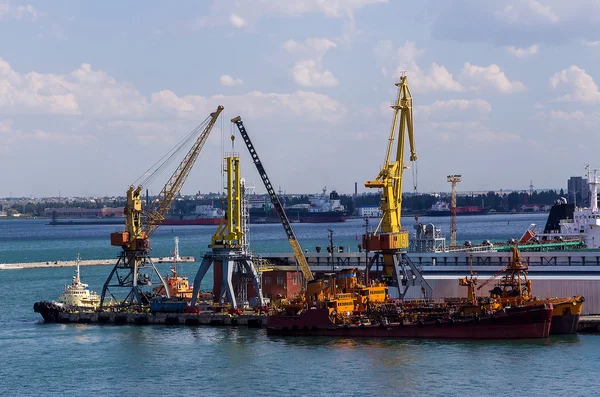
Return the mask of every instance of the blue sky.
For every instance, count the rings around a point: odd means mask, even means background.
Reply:
[[[600,1],[510,0],[489,2],[473,0],[408,2],[379,0],[227,1],[134,2],[0,1],[0,164],[2,171],[1,196],[74,196],[121,195],[143,172],[220,104],[225,105],[224,123],[215,128],[182,192],[187,193],[221,191],[221,143],[223,136],[229,149],[230,118],[241,115],[274,184],[287,192],[319,192],[323,186],[352,193],[355,181],[364,192],[363,181],[375,178],[382,163],[392,115],[388,107],[395,95],[394,79],[405,69],[414,99],[415,139],[418,156],[417,183],[419,192],[449,191],[446,174],[463,174],[460,190],[528,189],[531,179],[537,188],[561,188],[569,176],[583,174],[585,163],[599,168],[598,151],[600,29]],[[242,153],[244,177],[261,192],[260,181],[240,141],[233,150]],[[412,172],[407,172],[405,190],[412,190]],[[167,175],[150,188],[157,193]]]

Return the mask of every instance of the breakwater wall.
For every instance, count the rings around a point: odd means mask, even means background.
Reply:
[[[0,270],[16,270],[23,269],[46,268],[75,267],[77,264],[76,260],[70,261],[57,261],[35,262],[16,263],[6,264],[0,264]],[[80,266],[114,266],[118,258],[112,259],[102,259],[80,260],[79,263]],[[159,258],[154,258],[154,263],[173,263],[173,257],[161,257]],[[182,256],[176,262],[195,262],[195,258],[192,256]]]

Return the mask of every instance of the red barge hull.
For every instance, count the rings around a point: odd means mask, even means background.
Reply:
[[[405,324],[391,322],[386,324],[368,325],[337,325],[330,320],[327,309],[309,310],[299,315],[279,316],[270,316],[267,321],[267,335],[311,336],[383,338],[418,339],[422,338],[439,339],[467,339],[471,340],[494,339],[518,339],[545,338],[549,336],[552,316],[552,304],[545,305],[513,308],[487,316],[458,320],[442,319],[434,321]]]

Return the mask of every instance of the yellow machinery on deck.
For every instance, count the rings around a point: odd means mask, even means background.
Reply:
[[[111,245],[122,247],[122,251],[116,264],[109,275],[104,285],[101,297],[101,308],[108,294],[115,300],[121,301],[121,306],[137,305],[141,306],[146,305],[150,302],[141,287],[153,285],[151,275],[139,273],[141,269],[150,268],[159,278],[168,296],[168,289],[164,279],[154,265],[149,255],[150,246],[149,238],[165,218],[175,197],[179,193],[224,106],[218,106],[215,112],[211,113],[208,118],[185,137],[166,157],[166,161],[160,165],[136,187],[130,186],[126,194],[127,202],[125,207],[126,225],[125,232],[111,233]],[[142,204],[142,192],[146,184],[151,182],[166,166],[183,147],[194,139],[198,135],[189,151],[149,208],[143,209]],[[124,299],[120,300],[111,293],[111,288],[123,288],[128,291]],[[111,284],[115,275],[116,282]]]
[[[368,251],[376,251],[369,265],[368,269],[381,258],[383,263],[383,276],[399,289],[400,297],[404,297],[409,286],[419,284],[424,295],[431,296],[432,292],[431,288],[407,256],[405,251],[409,246],[408,232],[401,225],[402,184],[403,178],[405,143],[405,135],[408,136],[410,147],[410,161],[414,163],[417,159],[414,142],[412,108],[412,97],[407,83],[406,76],[402,75],[397,85],[398,89],[397,97],[392,107],[394,114],[385,157],[383,165],[375,180],[367,181],[365,187],[381,189],[380,209],[382,210],[382,217],[375,231],[363,235],[363,247]],[[398,141],[394,156],[394,144],[397,138]]]

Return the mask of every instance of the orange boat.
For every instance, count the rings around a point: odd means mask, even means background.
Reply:
[[[539,304],[541,300],[533,296],[531,280],[527,280],[528,265],[522,262],[518,248],[512,247],[512,259],[503,272],[504,274],[496,285],[490,292],[492,298],[496,300],[503,306],[507,305],[511,306],[531,304]],[[542,299],[553,304],[553,313],[550,334],[571,334],[577,332],[578,325],[583,303],[586,300],[581,296],[575,296],[571,297],[559,297]],[[479,289],[488,283],[484,283],[477,289]]]
[[[193,287],[190,287],[188,277],[177,274],[177,262],[180,257],[178,245],[179,241],[178,237],[175,237],[175,248],[173,254],[173,266],[171,269],[171,275],[165,277],[165,282],[169,292],[169,296],[173,298],[178,298],[191,299],[193,295]],[[198,292],[198,298],[202,300],[211,299],[213,294],[205,292]],[[153,289],[154,293],[165,296],[166,292],[164,286],[161,285]]]
[[[171,270],[172,274],[165,277],[165,282],[166,282],[170,297],[177,298],[191,299],[193,295],[193,287],[189,286],[188,277],[184,276],[178,275],[176,265]],[[198,296],[200,300],[212,299],[212,294],[207,292],[199,292]],[[153,289],[154,292],[160,295],[166,295],[164,286],[161,285]]]
[[[535,304],[530,304],[503,308],[497,305],[496,310],[491,310],[491,304],[495,304],[495,299],[487,298],[436,302],[430,299],[424,299],[409,301],[400,301],[389,299],[387,285],[376,283],[366,283],[362,285],[357,282],[355,271],[341,271],[329,280],[315,280],[308,283],[305,294],[305,306],[291,310],[284,308],[280,312],[269,316],[267,320],[267,335],[288,335],[387,338],[490,339],[544,338],[549,335],[553,308],[549,301],[540,301]],[[475,279],[468,280],[470,296],[474,296],[473,288]]]

